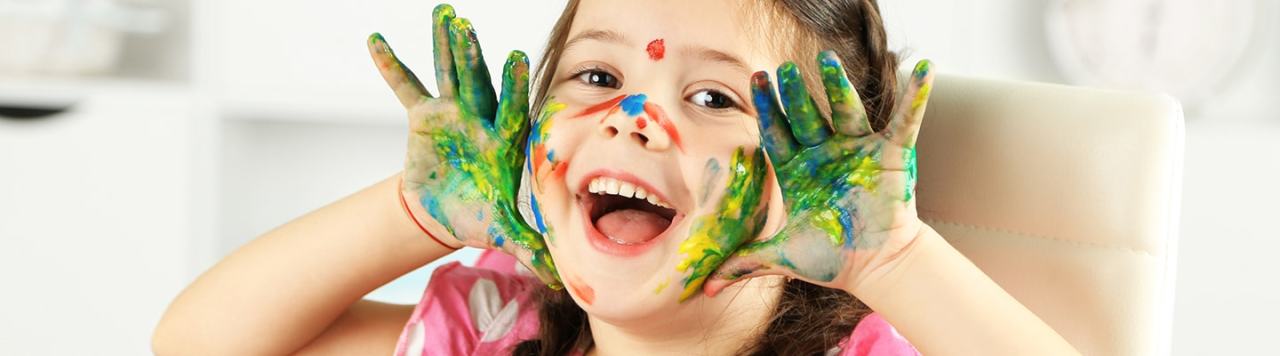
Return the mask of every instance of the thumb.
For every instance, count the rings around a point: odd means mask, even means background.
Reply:
[[[727,288],[737,283],[761,276],[773,275],[794,276],[788,269],[778,262],[779,258],[769,241],[762,241],[747,246],[732,255],[719,266],[708,278],[703,287],[704,294],[709,297],[714,297]]]

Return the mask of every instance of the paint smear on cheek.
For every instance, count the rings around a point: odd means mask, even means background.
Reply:
[[[574,294],[578,296],[582,301],[589,305],[592,305],[595,297],[593,289],[583,281],[578,276],[574,275],[570,280],[568,284]]]
[[[655,39],[649,43],[646,47],[646,51],[648,55],[651,60],[658,61],[664,58],[665,54],[665,47],[663,39]]]
[[[705,204],[710,194],[719,175],[720,169],[721,169],[720,164],[715,158],[710,158],[706,163],[704,169],[703,191],[700,200],[700,204]]]

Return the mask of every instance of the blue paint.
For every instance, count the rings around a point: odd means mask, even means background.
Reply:
[[[539,204],[537,200],[536,195],[531,193],[529,194],[530,198],[530,206],[535,222],[536,227],[540,233],[545,234],[547,233],[547,228],[541,213]]]
[[[844,234],[844,247],[851,250],[854,246],[853,225],[853,215],[848,209],[838,208],[839,216],[839,221],[843,228]]]
[[[546,156],[547,161],[550,162],[555,162],[555,153],[554,149],[550,150],[549,150]]]
[[[498,235],[500,236],[496,236],[494,241],[495,247],[501,247],[505,244],[505,240],[502,236]]]
[[[457,236],[455,232],[452,228],[452,224],[449,223],[447,217],[440,208],[439,201],[430,194],[424,194],[420,199],[421,204],[433,218],[448,230],[450,234],[456,237]]]
[[[483,221],[484,219],[484,212],[482,209],[481,211],[477,211],[476,216],[477,221]]]
[[[533,138],[531,135],[526,142],[524,153],[526,158],[527,158],[525,164],[528,172],[533,174],[532,161],[531,150],[533,143]]]
[[[628,96],[621,101],[620,106],[625,113],[630,116],[637,116],[644,112],[644,105],[647,99],[646,94],[637,94]]]

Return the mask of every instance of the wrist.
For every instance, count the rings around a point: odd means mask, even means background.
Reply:
[[[882,249],[888,247],[887,251],[893,251],[874,254],[860,272],[854,275],[854,280],[847,284],[846,291],[862,300],[875,299],[885,294],[890,294],[898,282],[904,278],[908,278],[910,272],[919,265],[919,261],[936,248],[938,243],[947,244],[940,235],[925,223],[918,221],[912,228],[905,230],[901,234],[909,237],[903,238],[886,238],[886,244],[895,244],[891,241],[903,241],[899,246],[881,246]]]
[[[448,231],[434,219],[432,219],[427,211],[417,202],[421,201],[420,196],[413,190],[405,189],[404,184],[403,173],[397,185],[396,193],[398,200],[399,209],[407,221],[409,225],[413,225],[418,234],[423,235],[444,247],[455,250],[459,249],[464,246],[456,242],[458,241],[446,232]],[[451,244],[445,240],[455,242]]]

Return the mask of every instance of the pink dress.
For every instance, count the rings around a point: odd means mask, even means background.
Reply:
[[[468,267],[456,262],[444,265],[435,270],[421,300],[413,312],[398,340],[395,356],[444,355],[510,355],[512,348],[521,341],[536,338],[539,326],[537,307],[530,299],[533,290],[541,283],[528,274],[515,268],[516,261],[508,255],[487,251],[476,261],[476,268]],[[863,355],[876,356],[920,354],[878,314],[872,313],[862,319],[845,342],[829,351],[826,355]]]

